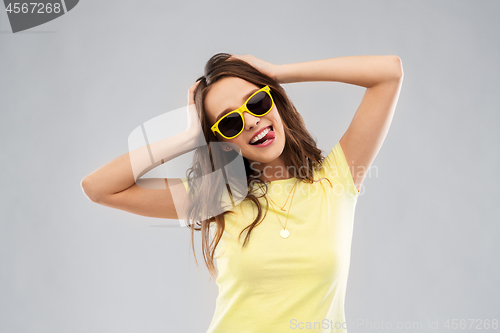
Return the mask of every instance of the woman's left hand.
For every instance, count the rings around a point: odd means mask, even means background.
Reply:
[[[265,75],[267,75],[277,81],[278,81],[278,69],[279,65],[272,64],[263,60],[259,59],[252,55],[248,54],[246,55],[232,55],[228,60],[235,58],[245,61]]]

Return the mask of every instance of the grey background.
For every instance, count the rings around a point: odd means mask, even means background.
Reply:
[[[403,62],[405,78],[391,129],[372,167],[379,171],[366,178],[357,206],[346,305],[346,321],[366,320],[374,323],[423,322],[423,331],[448,332],[444,325],[447,319],[499,319],[499,196],[498,191],[500,159],[499,148],[499,1],[258,1],[246,2],[224,1],[83,1],[66,15],[23,33],[11,34],[5,11],[0,12],[0,129],[2,156],[0,186],[0,332],[203,332],[209,327],[218,287],[210,280],[201,255],[199,272],[189,251],[189,230],[178,227],[178,221],[147,218],[91,203],[80,189],[80,179],[112,159],[126,152],[128,134],[143,122],[186,104],[187,89],[202,72],[206,61],[215,53],[251,54],[272,63],[281,64],[350,55],[399,55]],[[324,153],[329,151],[346,130],[363,95],[365,88],[333,82],[309,82],[284,85]],[[427,323],[438,321],[439,329],[427,330]],[[358,332],[375,330],[360,325]],[[197,235],[197,254],[202,250]]]

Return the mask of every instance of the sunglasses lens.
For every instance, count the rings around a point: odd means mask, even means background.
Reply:
[[[232,113],[222,119],[218,126],[221,133],[227,137],[232,137],[236,135],[242,130],[243,126],[243,124],[242,119],[238,113]]]
[[[235,136],[240,133],[243,128],[243,121],[239,113],[231,113],[223,118],[220,122],[218,126],[220,132],[225,136],[230,138]],[[265,91],[261,91],[256,94],[248,101],[247,106],[248,110],[252,113],[258,116],[264,115],[269,112],[272,106],[272,100],[269,94]]]
[[[247,108],[253,113],[257,115],[262,115],[264,114],[270,110],[272,106],[272,101],[269,95],[264,91],[260,91],[249,100],[247,104]]]

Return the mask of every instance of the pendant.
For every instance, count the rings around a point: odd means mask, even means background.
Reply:
[[[289,231],[286,229],[282,229],[280,232],[280,236],[283,238],[288,238],[289,236]]]

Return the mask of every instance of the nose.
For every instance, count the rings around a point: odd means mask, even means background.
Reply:
[[[260,121],[260,117],[258,117],[254,116],[247,112],[243,112],[243,116],[245,121],[245,130],[249,130],[257,126]]]

